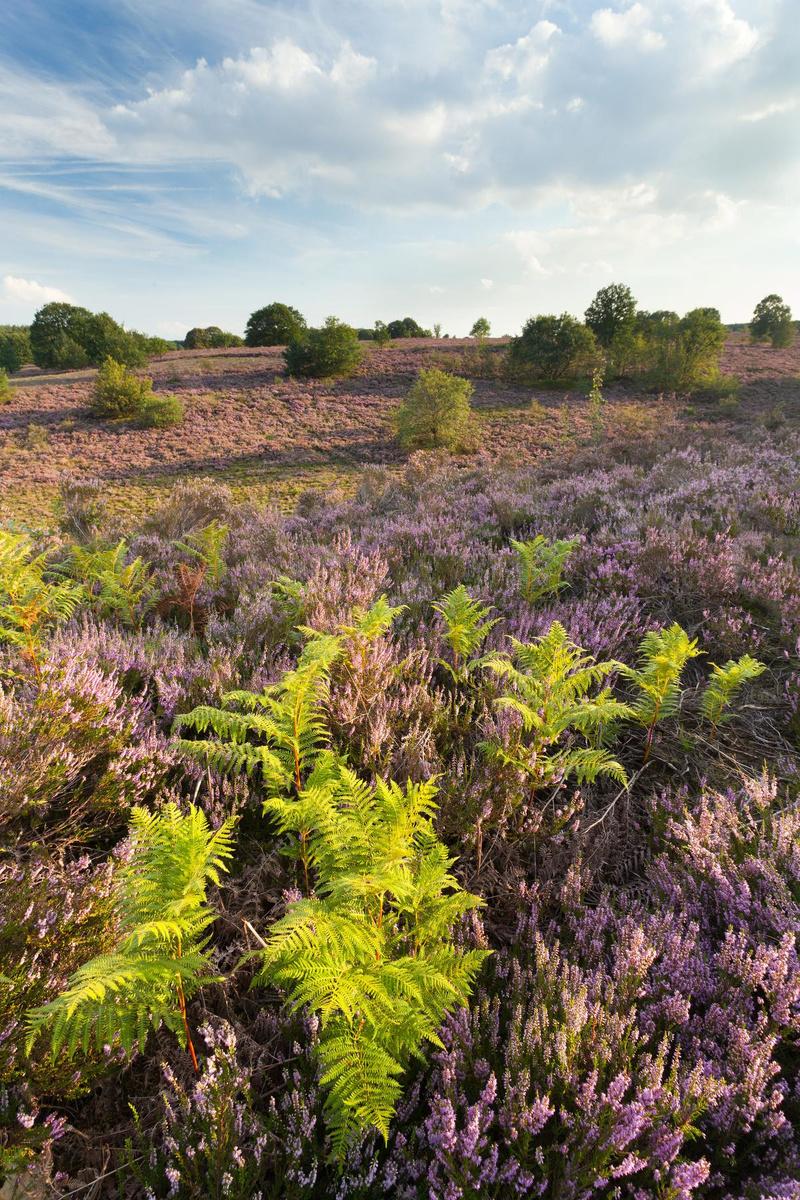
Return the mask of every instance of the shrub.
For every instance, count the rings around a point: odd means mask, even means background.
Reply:
[[[648,374],[652,385],[662,390],[686,393],[701,387],[719,376],[719,363],[727,335],[718,311],[712,308],[693,309],[680,320],[675,314],[665,313],[650,319],[647,332],[649,365]]]
[[[428,338],[432,336],[431,331],[424,329],[411,317],[393,320],[388,325],[389,335],[391,339],[402,338]]]
[[[321,328],[308,330],[290,341],[285,352],[285,361],[290,374],[325,378],[351,375],[361,362],[362,352],[355,330],[350,326],[334,317],[329,317]]]
[[[139,424],[145,428],[167,428],[181,423],[185,415],[185,406],[181,398],[172,394],[159,394],[151,393],[141,401],[136,415]]]
[[[759,302],[756,306],[750,326],[751,339],[756,342],[769,340],[774,348],[785,348],[792,344],[795,333],[795,326],[790,308],[777,294],[771,294]]]
[[[307,329],[306,320],[297,309],[282,303],[275,302],[252,313],[248,320],[245,332],[245,344],[250,347],[280,345],[286,345],[301,338]]]
[[[136,417],[146,409],[153,396],[151,379],[138,377],[121,363],[109,357],[103,363],[96,378],[91,409],[94,415],[107,418]]]
[[[512,374],[524,379],[560,384],[586,371],[592,364],[596,355],[596,341],[592,331],[569,314],[565,313],[559,316],[552,315],[530,318],[524,327],[521,335],[512,340],[509,352],[509,364]]]
[[[10,402],[11,398],[11,388],[9,382],[7,373],[4,368],[0,368],[0,404],[6,404]]]
[[[599,345],[605,348],[609,347],[621,330],[633,327],[637,308],[637,303],[629,287],[622,284],[611,284],[600,290],[585,313],[585,322],[595,335]]]
[[[436,368],[422,369],[397,414],[397,430],[399,439],[407,450],[445,448],[453,450],[463,449],[469,444],[474,417],[469,403],[474,389],[469,381]]]
[[[184,347],[188,349],[217,348],[228,348],[241,346],[245,343],[242,338],[232,333],[226,332],[216,326],[202,328],[197,326],[188,331],[184,340]]]
[[[0,328],[0,369],[4,369],[12,374],[18,371],[24,365],[32,361],[32,353],[30,339],[30,329],[26,326],[6,326]]]

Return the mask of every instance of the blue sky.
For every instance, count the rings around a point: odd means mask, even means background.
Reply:
[[[83,0],[28,0],[23,6],[5,1],[0,56],[0,322],[27,321],[44,300],[65,297],[152,332],[181,337],[190,325],[215,323],[240,332],[251,309],[277,298],[296,305],[315,323],[331,312],[358,325],[407,314],[459,335],[482,313],[497,332],[516,332],[531,313],[584,309],[600,285],[626,280],[646,308],[719,306],[726,320],[746,319],[762,295],[777,290],[800,311],[800,31],[796,0],[377,0]]]

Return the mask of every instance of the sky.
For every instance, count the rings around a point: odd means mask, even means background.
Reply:
[[[191,326],[215,324],[240,333],[251,310],[277,299],[295,305],[315,324],[332,313],[359,326],[406,315],[459,336],[484,314],[496,334],[515,333],[534,312],[583,312],[597,290],[609,282],[627,282],[645,309],[717,306],[726,321],[747,320],[760,297],[777,291],[800,313],[800,25],[797,0],[190,0],[0,0],[0,323],[28,322],[42,302],[65,298],[151,333],[181,338]]]

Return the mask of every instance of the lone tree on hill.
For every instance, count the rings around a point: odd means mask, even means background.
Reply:
[[[489,336],[491,329],[490,323],[486,317],[479,317],[474,323],[470,331],[469,336],[481,340]]]
[[[252,313],[247,323],[245,334],[245,344],[251,347],[281,345],[288,345],[292,340],[302,337],[307,328],[306,320],[298,310],[283,303],[275,302]]]
[[[608,347],[621,330],[633,325],[636,316],[637,302],[629,287],[623,284],[611,284],[599,291],[585,313],[585,323],[592,330],[601,346]]]
[[[769,340],[774,348],[784,348],[789,346],[794,339],[795,327],[790,308],[778,294],[771,294],[757,304],[750,327],[752,340],[757,342]]]

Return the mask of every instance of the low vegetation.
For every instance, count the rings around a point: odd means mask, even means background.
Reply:
[[[28,476],[64,442],[77,457],[85,424],[93,471],[64,482],[50,522],[0,525],[0,1191],[40,1198],[90,1192],[99,1199],[504,1200],[508,1197],[695,1200],[793,1197],[799,1164],[800,721],[797,352],[736,339],[723,349],[716,310],[642,314],[623,285],[611,285],[580,322],[567,316],[532,318],[518,340],[401,344],[381,325],[372,350],[338,320],[300,331],[281,349],[179,352],[141,376],[112,356],[72,388],[21,381],[0,421],[26,435],[13,450]],[[185,454],[196,459],[249,453],[286,464],[300,497],[285,514],[210,480],[176,479]],[[107,509],[104,445],[119,459],[143,446],[175,481],[142,520]],[[137,426],[187,396],[186,429],[166,436]],[[326,467],[325,489],[302,490],[303,457]],[[734,418],[719,406],[740,385],[742,404]],[[772,431],[764,419],[779,399],[787,415]],[[46,445],[30,436],[32,394]],[[349,492],[330,466],[352,472]]]

